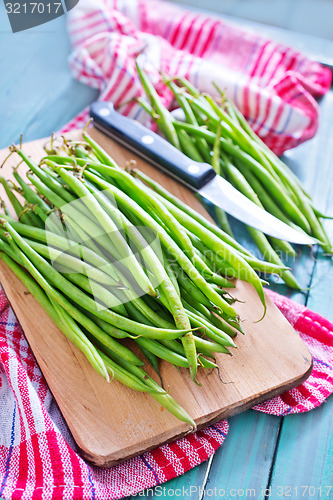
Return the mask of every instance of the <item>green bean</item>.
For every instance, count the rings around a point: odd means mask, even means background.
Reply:
[[[231,281],[225,278],[218,274],[214,273],[210,275],[205,275],[205,277],[208,283],[213,283],[221,287],[230,288],[234,288],[235,286],[235,284]]]
[[[189,324],[188,319],[184,311],[175,288],[164,267],[163,264],[155,254],[153,250],[138,230],[137,227],[129,225],[125,217],[123,217],[124,223],[128,232],[130,231],[130,239],[135,243],[145,262],[148,263],[158,283],[159,283],[158,290],[166,294],[167,302],[167,306],[174,318],[176,324],[178,328],[188,328]]]
[[[190,367],[187,358],[169,349],[160,343],[152,339],[137,338],[135,341],[140,347],[142,346],[146,349],[151,352],[156,356],[167,361],[176,366],[187,368]]]
[[[136,67],[140,80],[145,91],[153,107],[158,114],[160,118],[163,127],[163,131],[170,142],[176,147],[180,149],[179,141],[175,130],[172,124],[172,118],[168,110],[163,106],[157,93],[154,87],[147,76],[144,70],[140,68],[139,64],[136,62]]]
[[[232,132],[231,136],[234,143],[235,143],[243,150],[254,158],[265,167],[276,180],[279,181],[279,178],[276,174],[270,163],[249,137],[238,123],[231,119],[226,112],[224,112],[222,108],[217,105],[213,99],[209,95],[205,95],[205,98],[221,121],[225,122]]]
[[[47,174],[38,166],[21,150],[17,150],[17,152],[27,165],[30,169],[40,180],[44,184],[52,191],[60,197],[64,199],[67,204],[75,200],[75,197],[66,190],[63,187],[58,181],[57,179],[51,177]]]
[[[22,190],[23,194],[25,198],[29,203],[38,205],[45,214],[49,214],[48,213],[51,209],[49,205],[33,191],[30,187],[21,177],[16,170],[12,173],[14,177],[19,184]]]
[[[49,169],[58,181],[59,182],[65,182],[47,165],[53,165],[55,164],[63,166],[68,165],[85,167],[87,163],[87,159],[81,158],[74,158],[71,156],[63,156],[58,154],[56,155],[47,155],[42,160],[44,164],[42,168]],[[97,159],[92,159],[88,158],[89,164],[97,165],[102,162]],[[106,159],[103,164],[109,164]],[[119,168],[115,163],[114,164],[114,168]]]
[[[301,189],[303,189],[299,181],[292,171],[281,161],[279,159],[266,145],[253,130],[248,123],[242,114],[234,104],[228,99],[226,99],[226,103],[227,109],[230,115],[232,114],[236,119],[241,127],[256,144],[256,151],[260,150],[265,156],[280,179],[280,169],[288,172],[288,176],[284,183],[285,187],[291,187],[290,180],[291,178],[293,183]],[[294,190],[291,191],[295,192]],[[296,190],[297,193],[297,187]]]
[[[217,254],[210,249],[196,236],[192,233],[188,232],[190,238],[194,246],[200,253],[202,257],[205,261],[212,271],[231,278],[235,277],[237,273],[233,267],[228,263]]]
[[[122,278],[125,288],[114,287],[110,290],[95,282],[96,278],[92,274],[89,279],[81,274],[66,273],[68,279],[94,296],[95,300],[98,299],[103,305],[112,309],[125,317],[127,315],[125,306],[123,304],[130,300],[135,307],[141,312],[146,319],[150,320],[152,324],[161,328],[167,328],[172,329],[174,325],[170,319],[164,319],[157,313],[139,297],[135,293],[131,288],[125,277]]]
[[[204,325],[205,336],[219,344],[224,347],[228,346],[235,347],[231,339],[227,339],[225,334],[221,331],[221,335],[216,333],[212,328],[213,325],[209,324],[209,322],[205,323],[204,319],[195,315],[189,308],[187,311],[192,324],[196,327]]]
[[[161,302],[160,298],[155,299],[151,297],[146,294],[146,295],[142,296],[142,300],[154,311],[162,318],[172,323],[173,321],[172,315],[170,313],[167,309]]]
[[[199,162],[203,162],[203,158],[198,150],[195,145],[193,140],[191,138],[186,132],[182,130],[178,130],[177,134],[180,145],[180,150],[187,156],[193,160]]]
[[[212,263],[206,255],[201,252],[198,248],[195,248],[195,252],[205,264],[208,268],[211,274],[215,272],[215,270],[212,264]],[[191,239],[192,241],[192,238]]]
[[[191,278],[201,285],[201,288],[205,290],[206,295],[214,299],[218,306],[222,306],[227,315],[232,312],[233,317],[236,317],[236,314],[232,308],[210,287],[197,271],[185,255],[179,251],[178,247],[175,243],[156,222],[143,211],[139,205],[138,205],[117,188],[106,183],[87,171],[85,171],[85,176],[94,181],[103,188],[110,190],[111,192],[117,199],[120,204],[124,203],[127,209],[134,210],[137,216],[147,225],[154,228],[157,232],[163,243],[167,246],[169,251],[174,253],[174,257],[180,261],[183,267],[187,268],[191,273]],[[195,353],[195,347],[192,336],[189,334],[186,336],[182,337],[182,342],[185,348],[188,360],[191,355],[192,363],[189,363],[192,371],[192,378],[194,379],[193,373],[196,368]]]
[[[71,255],[66,252],[63,252],[54,248],[49,245],[47,246],[32,240],[26,239],[27,243],[37,252],[44,257],[50,260],[57,265],[64,266],[71,272],[76,272],[84,274],[95,281],[103,284],[115,287],[119,286],[119,281],[118,281],[98,268],[91,266],[90,264]]]
[[[177,77],[177,79],[182,85],[182,86],[186,88],[190,94],[192,96],[200,98],[201,96],[200,92],[198,90],[190,81],[183,77]]]
[[[64,220],[65,230],[69,235],[68,239],[74,241],[80,252],[83,251],[86,255],[87,251],[92,251],[97,258],[101,258],[105,260],[107,254],[109,257],[110,251],[108,238],[102,234],[97,236],[94,241],[89,233],[87,228],[83,229],[80,225],[79,222],[63,214],[61,214],[62,219]],[[111,272],[112,277],[116,272],[113,263],[106,261],[107,265],[107,269],[103,268],[107,273]],[[112,254],[111,260],[114,261],[114,255]],[[97,227],[97,234],[99,230]]]
[[[212,353],[223,353],[228,354],[231,352],[224,346],[219,343],[212,341],[207,340],[194,335],[197,351],[208,357],[213,357]]]
[[[270,212],[270,213],[284,222],[290,225],[290,220],[282,211],[275,202],[269,195],[261,183],[257,178],[252,171],[243,166],[242,162],[238,162],[237,167],[241,172],[257,195],[260,201],[266,210]]]
[[[108,370],[112,377],[119,381],[123,384],[136,391],[142,392],[146,392],[152,394],[159,393],[163,390],[161,388],[157,389],[153,389],[147,385],[143,383],[140,379],[136,377],[131,373],[119,365],[115,363],[112,359],[104,354],[101,350],[97,349]]]
[[[213,370],[213,369],[218,368],[218,365],[214,362],[202,356],[201,353],[198,356],[198,361],[202,368]]]
[[[183,289],[192,296],[194,300],[203,305],[209,308],[214,307],[213,303],[208,299],[190,278],[179,266],[177,274],[177,278],[181,289]]]
[[[124,230],[124,218],[123,216],[116,206],[115,201],[108,199],[93,183],[86,182],[86,186],[100,204],[105,211],[117,227],[119,231]],[[95,173],[98,175],[98,172]]]
[[[333,253],[333,249],[331,244],[323,228],[322,224],[318,220],[305,194],[299,189],[298,196],[300,207],[309,222],[314,237],[318,239],[323,249],[326,253]]]
[[[180,291],[182,299],[187,303],[188,303],[197,310],[200,314],[209,316],[209,310],[206,306],[201,303],[196,301],[194,297],[190,294],[183,288],[182,287]]]
[[[219,252],[215,253],[205,245],[194,234],[189,232],[189,235],[195,247],[201,250],[201,254],[203,251],[212,264],[211,269],[218,273],[223,274],[229,278],[233,278],[238,276],[238,271],[234,268],[221,257]],[[266,273],[272,273],[281,274],[281,272],[289,270],[289,268],[283,265],[283,262],[279,265],[268,262],[261,261],[254,258],[243,256],[249,265],[250,264],[253,269]]]
[[[244,256],[244,260],[255,270],[263,273],[274,274],[281,274],[281,272],[285,271],[290,270],[290,268],[284,264],[280,265],[265,261],[261,261],[255,258],[245,257]]]
[[[317,222],[320,229],[318,230],[322,232],[321,233],[324,239],[323,242],[325,244],[321,245],[325,253],[326,252],[328,254],[332,254],[333,252],[332,245],[326,233],[325,232],[322,222],[318,220]]]
[[[146,372],[141,368],[133,365],[125,361],[117,355],[113,354],[111,358],[142,381],[147,385],[156,391],[154,394],[151,394],[154,398],[172,414],[178,419],[187,423],[192,427],[192,430],[196,428],[196,424],[194,422],[184,409],[180,406],[178,402],[171,397],[170,394],[166,393],[160,387],[152,378],[148,376]],[[158,395],[158,389],[161,392]]]
[[[101,228],[98,223],[94,222],[89,218],[85,216],[82,212],[76,208],[80,205],[76,202],[72,203],[68,203],[44,184],[38,177],[28,174],[27,177],[32,183],[40,194],[48,199],[55,207],[64,211],[64,215],[71,217],[76,221],[80,221],[81,224],[88,230],[92,237],[96,238],[101,232]]]
[[[285,254],[294,258],[298,255],[297,254],[295,250],[291,245],[289,242],[272,237],[268,237],[274,250],[277,252],[277,250],[279,250],[285,253]],[[283,264],[282,260],[281,263]]]
[[[264,258],[272,262],[277,265],[283,265],[282,261],[274,250],[270,245],[265,235],[261,232],[249,226],[248,225],[247,229],[250,234],[258,247]],[[301,288],[295,277],[293,275],[289,270],[284,270],[278,273],[289,287],[295,289],[299,290]]]
[[[115,168],[119,168],[115,161],[111,158],[99,144],[85,131],[83,131],[83,137],[91,147],[95,155],[102,163],[110,166]]]
[[[103,320],[99,318],[92,313],[88,311],[85,310],[79,306],[76,307],[82,311],[84,311],[84,314],[97,324],[100,328],[101,329],[110,336],[118,339],[122,339],[130,337],[130,334],[122,330],[115,327]]]
[[[183,346],[176,340],[170,340],[160,339],[158,342],[169,349],[183,357],[187,357],[185,355],[185,352]]]
[[[23,222],[29,224],[37,225],[34,218],[33,219],[32,214],[31,214],[24,210],[24,208],[14,194],[5,178],[1,177],[0,176],[0,181],[2,184],[5,190],[7,196],[18,218]]]
[[[68,315],[83,326],[88,333],[90,333],[94,340],[98,339],[100,343],[104,346],[107,352],[113,351],[118,353],[126,359],[134,364],[141,365],[142,363],[131,351],[121,344],[116,341],[106,333],[93,321],[72,304],[60,293],[52,287],[32,264],[22,251],[18,250],[19,257],[24,266],[36,280],[44,290],[52,301],[57,303],[66,313]]]
[[[97,310],[94,300],[89,298],[88,296],[67,280],[59,273],[43,258],[36,253],[19,235],[10,225],[8,222],[5,222],[5,228],[31,261],[41,273],[48,276],[49,281],[60,290],[81,306],[112,325],[136,335],[140,335],[155,338],[161,337],[164,338],[177,338],[189,332],[186,330],[178,330],[153,328],[142,324],[138,324],[131,320],[109,310]]]
[[[133,302],[129,301],[124,304],[129,316],[134,320],[139,323],[145,324],[152,327],[155,327],[154,323],[150,320],[146,318],[144,314],[139,310],[137,309],[133,303]]]
[[[194,254],[193,263],[197,270],[201,272],[201,274],[205,276],[206,280],[208,281],[206,277],[206,276],[210,276],[213,274],[211,270],[204,260],[201,256],[199,252],[195,251]]]
[[[182,356],[186,356],[183,348],[182,345],[175,340],[161,340],[158,342],[164,345],[164,346]],[[198,346],[198,354],[199,352],[198,360],[201,365],[205,368],[209,368],[214,369],[217,365],[211,361],[204,358],[200,357],[200,342],[197,342],[198,338],[198,337],[195,336],[196,345]],[[207,348],[205,352],[208,352]]]
[[[237,316],[234,310],[223,301],[211,288],[183,252],[180,251],[178,246],[168,234],[157,224],[155,220],[151,217],[133,200],[124,193],[114,186],[112,186],[98,178],[87,170],[83,173],[89,178],[105,189],[110,191],[116,198],[122,207],[122,204],[129,209],[135,211],[136,215],[141,219],[144,224],[156,230],[162,242],[168,249],[168,250],[188,274],[205,295],[228,314],[234,318]]]
[[[74,345],[80,349],[85,355],[96,371],[109,382],[109,377],[106,371],[105,365],[94,347],[84,335],[71,317],[61,308],[56,310],[55,304],[51,302],[47,295],[31,276],[18,265],[17,265],[15,261],[5,253],[1,252],[1,258],[5,263],[16,275],[20,279],[24,285],[46,312],[58,327]]]
[[[136,201],[140,206],[152,214],[156,214],[165,224],[168,228],[172,236],[185,253],[191,260],[193,257],[193,246],[186,233],[181,226],[178,225],[176,220],[156,197],[142,183],[138,184],[133,177],[126,172],[121,170],[116,170],[106,166],[102,165],[95,168],[99,172],[108,176],[120,183],[120,187],[125,191],[130,190],[126,194],[130,195],[132,199]]]
[[[211,311],[208,312],[210,313],[207,319],[207,320],[221,331],[224,331],[228,336],[232,338],[236,336],[237,335],[237,331],[232,328],[232,326],[227,323],[220,317],[215,314]],[[200,314],[199,310],[196,311]]]
[[[221,122],[219,122],[217,126],[217,130],[215,139],[214,141],[213,150],[212,165],[215,171],[218,175],[221,175],[220,166],[220,150],[221,126]]]
[[[322,212],[319,210],[311,203],[311,208],[312,206],[313,211],[317,218],[329,219],[329,220],[333,219],[333,216],[327,215]]]
[[[206,327],[204,328],[209,328],[210,331],[214,333],[214,335],[218,336],[220,340],[216,340],[217,337],[211,339],[217,341],[215,342],[221,343],[222,338],[222,345],[225,345],[235,347],[235,345],[230,335],[224,329],[220,329],[214,325],[211,321],[207,319],[196,310],[196,308],[193,308],[190,304],[186,303],[186,310],[192,322],[194,319],[196,322],[196,327],[200,325]],[[206,336],[208,336],[206,332]]]
[[[183,96],[181,91],[179,91],[177,85],[169,79],[164,78],[164,83],[170,88],[178,103],[184,112],[187,122],[194,125],[198,125],[196,118],[187,100]],[[196,140],[197,147],[204,161],[211,163],[212,160],[209,147],[204,139]],[[196,158],[190,157],[194,160]]]
[[[231,164],[227,157],[223,156],[224,165],[230,180],[235,187],[253,202],[260,206],[262,206],[256,193],[239,170]],[[254,240],[257,246],[265,259],[279,266],[283,266],[283,263],[277,254],[271,246],[268,240],[264,234],[253,227],[247,226],[248,231]],[[288,271],[281,271],[281,276],[287,285],[298,290],[300,288],[295,277]],[[275,238],[273,238],[274,243],[281,246],[284,249],[289,249],[288,244],[283,245],[283,241],[279,244]]]
[[[80,243],[49,231],[22,224],[7,216],[2,215],[2,218],[8,221],[15,230],[22,236],[26,237],[30,240],[34,239],[43,243],[60,249],[79,258],[83,258],[85,263],[89,264],[99,269],[111,277],[116,282],[118,286],[124,286],[115,267],[103,257]]]
[[[251,187],[256,194],[260,202],[261,206],[273,215],[289,225],[290,221],[275,203],[273,199],[269,196],[263,187],[260,182],[250,170],[241,168],[239,164],[238,167],[240,171]],[[274,238],[270,238],[273,244],[288,255],[291,255],[292,257],[296,257],[296,252],[293,248],[288,242]]]
[[[79,349],[80,349],[89,361],[93,368],[109,382],[110,382],[104,360],[98,351],[85,335],[73,319],[58,303],[51,298],[49,298],[59,318],[60,324],[60,329],[71,342]]]
[[[160,378],[161,382],[162,381],[160,373],[158,361],[158,357],[147,349],[141,344],[140,346],[138,343],[136,338],[135,342],[138,344],[139,348],[145,357],[152,366],[155,371]]]
[[[177,277],[171,264],[168,258],[168,256],[165,249],[162,248],[163,262],[164,268],[169,277],[169,278],[179,296],[180,293],[179,286],[177,279]]]
[[[62,274],[70,281],[85,291],[92,295],[98,307],[107,308],[111,309],[119,314],[123,316],[127,316],[126,310],[124,306],[117,295],[117,289],[114,289],[111,291],[103,285],[103,286],[96,282],[91,278],[77,272],[73,273],[70,269],[62,271]]]
[[[18,172],[14,171],[13,174],[15,178],[18,182],[22,190],[22,193],[27,202],[31,205],[32,209],[40,219],[42,223],[38,223],[37,226],[44,228],[44,226],[47,219],[50,223],[49,214],[51,213],[51,209],[37,194],[37,193],[30,188],[19,175]],[[56,230],[55,224],[52,228]]]
[[[217,226],[212,225],[215,230],[209,231],[205,231],[206,229],[203,224],[201,224],[183,212],[167,200],[165,200],[166,206],[173,214],[179,222],[188,228],[188,234],[193,233],[198,239],[202,238],[201,235],[205,234],[205,239],[209,242],[211,237],[219,238],[219,234]],[[235,248],[235,253],[241,260],[237,265],[235,261],[231,268],[233,267],[237,273],[237,277],[241,277],[239,273],[239,269],[243,270],[243,265],[242,260],[244,260],[254,269],[261,271],[271,272],[274,273],[286,269],[284,265],[280,266],[266,262],[261,261],[252,256],[238,252]],[[221,251],[212,249],[211,242],[207,245],[217,254],[230,264],[231,264],[224,255],[224,251],[222,245],[220,248]],[[229,251],[233,251],[234,248],[224,242]],[[192,229],[189,228],[191,224]]]
[[[272,177],[259,162],[254,159],[249,155],[232,144],[225,139],[221,137],[220,141],[224,151],[232,155],[236,158],[242,161],[259,176],[266,187],[286,214],[298,225],[307,232],[311,230],[308,222],[296,205],[276,181]],[[214,143],[215,138],[215,134],[206,130],[196,128],[191,125],[178,122],[175,122],[174,126],[193,134],[195,136],[204,137],[209,142]]]
[[[156,295],[154,289],[145,273],[135,258],[130,248],[119,232],[117,227],[107,214],[91,194],[83,182],[76,178],[63,168],[56,168],[57,172],[77,195],[88,209],[98,220],[107,235],[109,235],[111,243],[115,249],[119,258],[126,260],[126,266],[130,269],[132,274],[145,292],[154,296]]]
[[[38,192],[44,196],[52,202],[52,204],[62,211],[61,216],[66,226],[69,225],[73,228],[75,228],[75,232],[82,233],[83,237],[82,238],[91,249],[96,248],[89,239],[94,238],[101,246],[108,251],[113,251],[113,255],[117,253],[114,246],[110,240],[110,238],[100,224],[98,220],[89,214],[91,218],[87,217],[87,209],[82,202],[77,200],[71,203],[68,203],[50,189],[36,177],[28,174],[27,176],[35,186]],[[85,231],[82,230],[81,226],[85,227]]]
[[[164,201],[167,207],[174,216],[186,226],[188,230],[195,234],[205,244],[217,253],[222,254],[223,259],[227,261],[230,265],[238,271],[238,277],[252,284],[256,290],[266,311],[265,299],[260,281],[258,277],[241,255],[236,253],[232,247],[225,242],[222,244],[218,236],[216,236],[213,232],[209,232],[196,221],[166,200]],[[216,303],[219,307],[221,305]]]
[[[196,115],[200,114],[200,115],[205,117],[206,121],[213,122],[214,126],[215,124],[217,129],[217,123],[220,121],[224,129],[224,132],[227,132],[228,130],[219,118],[218,114],[214,110],[207,101],[206,96],[198,96],[196,97],[185,92],[184,91],[184,96],[188,101],[193,111]]]
[[[16,253],[15,249],[13,249],[11,245],[8,243],[8,239],[6,237],[6,241],[3,240],[3,235],[1,235],[0,240],[0,252],[4,253],[13,260],[19,264],[22,265],[22,262],[20,258]]]
[[[233,237],[233,233],[228,220],[227,215],[222,209],[216,206],[215,209],[215,218],[220,228],[227,234],[232,237]]]
[[[147,319],[152,324],[161,328],[167,328],[171,329],[175,327],[175,325],[172,321],[172,316],[171,318],[166,315],[161,315],[159,309],[156,313],[153,309],[150,304],[142,298],[135,296],[131,289],[123,291],[124,298],[124,303],[130,302],[144,317],[144,323]],[[154,298],[150,300],[154,303]],[[150,298],[147,294],[147,299]]]

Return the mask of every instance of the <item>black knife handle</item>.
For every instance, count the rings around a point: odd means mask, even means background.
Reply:
[[[214,169],[209,164],[193,161],[161,137],[134,120],[128,118],[115,111],[111,103],[97,101],[91,105],[90,111],[90,115],[94,120],[95,126],[100,129],[125,146],[155,165],[158,168],[175,177],[192,189],[198,190],[216,176]]]

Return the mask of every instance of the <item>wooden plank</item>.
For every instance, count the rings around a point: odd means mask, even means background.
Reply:
[[[158,404],[145,394],[134,394],[116,382],[109,385],[96,374],[81,353],[77,350],[60,334],[40,308],[35,309],[38,313],[33,316],[27,312],[33,310],[33,298],[24,294],[25,289],[22,285],[5,266],[1,265],[1,281],[51,389],[84,456],[98,465],[110,465],[188,432],[188,426],[179,422],[167,412],[161,412]],[[201,387],[197,386],[173,367],[165,363],[160,364],[162,376],[171,393],[195,419],[199,428],[206,424],[243,411],[257,402],[282,392],[307,376],[311,367],[311,360],[305,347],[288,323],[274,305],[267,298],[267,313],[264,319],[258,323],[263,308],[253,287],[239,281],[233,295],[245,301],[237,303],[237,311],[243,319],[247,334],[236,339],[238,348],[232,357],[220,355],[217,359],[223,380],[233,383],[221,384],[217,371],[210,375],[202,372],[198,377]],[[172,192],[176,192],[193,206],[203,210],[197,199],[188,191],[173,180],[138,159],[138,167],[150,174]],[[93,135],[112,155],[122,167],[133,155],[97,131],[93,131]],[[40,159],[42,141],[25,145],[26,152],[36,159]],[[17,161],[13,155],[4,166],[4,176]],[[56,356],[68,360],[63,371],[58,371]],[[112,408],[116,401],[118,405],[122,405],[122,410],[115,415]],[[142,415],[150,415],[145,426],[142,420]],[[73,366],[69,361],[73,354],[76,359]],[[140,423],[133,434],[134,421]],[[46,340],[45,331],[50,332]],[[90,385],[92,390],[86,391]],[[121,415],[129,415],[125,419]]]
[[[206,487],[206,489],[215,489],[225,491],[225,498],[232,497],[232,492],[240,490],[255,491],[255,496],[252,492],[252,497],[259,498],[263,488],[265,488],[268,480],[271,463],[279,430],[279,419],[273,416],[265,415],[252,411],[248,411],[229,420],[229,433],[224,444],[216,453],[212,465]],[[241,499],[241,494],[237,496]]]
[[[0,63],[1,85],[0,99],[1,121],[0,147],[6,147],[13,142],[18,142],[21,133],[23,133],[25,141],[47,136],[64,125],[91,102],[97,98],[97,91],[80,83],[71,77],[67,60],[70,49],[65,23],[65,17],[61,17],[45,25],[23,32],[12,34],[9,27],[9,23],[5,12],[1,12],[0,19],[0,44],[1,54]]]
[[[298,488],[298,496],[321,498],[330,498],[333,493],[324,488],[332,484],[332,467],[331,458],[333,453],[332,432],[332,415],[333,401],[331,396],[327,402],[317,409],[305,414],[286,417],[283,422],[275,463],[273,468],[271,486],[273,496],[278,490],[279,486],[291,487],[291,494],[295,496]],[[311,191],[320,208],[328,213],[333,213],[333,173],[332,169],[333,147],[331,139],[331,128],[333,108],[333,91],[323,98],[321,105],[321,121],[319,131],[315,139],[302,147],[302,155],[309,160],[305,165],[308,183],[312,185]],[[316,259],[311,286],[307,300],[307,307],[323,315],[333,322],[333,313],[331,305],[331,293],[333,278],[333,271],[332,260],[319,251]],[[333,238],[333,222],[327,221],[326,226],[331,239]],[[312,486],[311,490],[305,491],[306,486]],[[290,463],[294,464],[291,471]],[[320,496],[320,487],[323,488]]]
[[[266,487],[269,480],[272,463],[278,440],[282,418],[267,415],[252,411],[249,411],[241,415],[229,419],[230,430],[224,444],[215,454],[209,473],[207,484],[207,488],[217,488],[229,492],[234,489],[239,490],[255,491],[257,498]],[[296,277],[305,288],[310,284],[314,262],[302,254],[293,267]],[[281,293],[290,296],[295,300],[301,303],[305,302],[305,295],[291,290],[283,285],[273,285],[270,287]]]
[[[309,413],[289,416],[284,418],[270,486],[273,498],[280,496],[290,496],[295,499],[298,491],[297,497],[310,498],[332,498],[332,489],[333,477],[332,473],[333,439],[332,429],[333,423],[333,400],[331,396],[327,402]]]
[[[261,492],[266,486],[270,476],[270,472],[281,424],[282,418],[262,414],[252,411],[248,411],[229,420],[230,429],[224,444],[215,454],[211,463],[206,462],[200,465],[200,475],[191,476],[190,484],[200,492],[203,485],[203,478],[208,474],[207,488],[224,489],[229,492],[232,488],[253,489],[257,492]],[[314,261],[309,256],[309,251],[304,249],[293,264],[294,272],[301,285],[305,289],[310,285],[314,265]],[[270,287],[279,293],[286,295],[304,305],[307,296],[302,292],[293,291],[282,284],[276,284],[272,283]],[[257,251],[254,245],[249,239],[242,225],[233,221],[233,229],[237,226],[237,238],[253,252]],[[166,487],[175,490],[181,488],[190,472],[167,483]],[[161,498],[168,498],[168,488]],[[201,500],[199,495],[194,495],[192,500]],[[252,446],[254,441],[257,446]]]

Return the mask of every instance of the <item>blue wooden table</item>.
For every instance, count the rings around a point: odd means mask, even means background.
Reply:
[[[205,498],[265,498],[277,499],[282,497],[301,498],[333,498],[333,491],[329,495],[326,487],[332,485],[332,457],[333,397],[324,404],[310,413],[279,418],[258,413],[250,410],[229,420],[230,431],[224,444],[209,461],[193,469],[183,476],[136,498],[167,497],[200,499]],[[0,7],[0,148],[18,141],[22,132],[26,141],[46,136],[59,128],[97,97],[97,92],[71,79],[67,65],[67,58],[70,48],[66,34],[64,17],[23,33],[12,34],[1,2]],[[333,91],[321,100],[320,130],[314,139],[287,154],[286,159],[302,180],[313,197],[318,208],[333,215]],[[315,258],[304,248],[293,265],[293,270],[304,289],[311,287],[308,292],[293,293],[282,285],[272,285],[275,289],[310,307],[333,321],[332,293],[333,279],[333,262],[319,253]],[[260,29],[273,37],[295,46],[317,58],[327,61],[333,54],[333,42],[268,27]],[[251,242],[240,229],[240,238],[251,248]],[[327,223],[328,232],[333,239],[333,221]]]

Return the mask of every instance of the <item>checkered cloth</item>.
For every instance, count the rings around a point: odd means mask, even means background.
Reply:
[[[139,53],[139,61],[149,74],[166,106],[171,106],[171,96],[160,83],[159,71],[185,76],[202,90],[214,92],[210,80],[216,81],[237,104],[258,134],[279,154],[314,135],[318,121],[318,107],[313,97],[323,95],[330,86],[330,72],[292,49],[243,31],[218,19],[191,13],[172,5],[152,0],[81,0],[70,13],[69,30],[74,47],[70,60],[72,71],[79,80],[100,90],[100,98],[111,101],[126,115],[136,118],[149,125],[147,117],[132,99],[142,93],[133,62]],[[111,500],[132,494],[180,475],[209,458],[223,442],[228,432],[228,424],[225,420],[203,430],[108,469],[102,469],[89,465],[77,454],[74,441],[43,377],[4,294],[0,291],[0,497],[7,499]],[[311,376],[300,386],[283,395],[255,407],[257,411],[277,415],[308,411],[321,404],[333,391],[333,325],[320,316],[286,298],[270,292],[275,303],[304,340],[313,356],[314,366]],[[86,123],[88,114],[86,110],[67,126],[66,131]]]
[[[4,293],[0,291],[0,496],[6,500],[25,499],[110,500],[133,494],[143,489],[157,485],[182,474],[209,458],[223,442],[228,432],[228,422],[224,420],[205,429],[110,468],[102,469],[89,465],[77,454],[75,444],[36,362]],[[272,299],[296,330],[307,345],[313,357],[314,365],[311,376],[300,386],[282,395],[255,407],[257,411],[277,415],[308,411],[321,404],[333,391],[333,325],[323,318],[291,300],[270,292]]]
[[[253,32],[244,31],[235,26],[220,19],[184,10],[172,4],[154,0],[81,0],[69,15],[68,29],[73,46],[70,63],[73,74],[78,80],[99,90],[101,100],[111,101],[124,114],[137,119],[149,127],[150,118],[133,99],[143,93],[135,68],[135,57],[148,73],[167,108],[172,105],[172,96],[169,90],[161,84],[160,71],[170,75],[185,76],[201,90],[216,94],[213,80],[219,85],[241,110],[257,134],[279,155],[313,136],[318,127],[318,106],[314,97],[322,95],[330,88],[331,71],[293,49],[264,38]],[[88,110],[84,110],[65,129],[78,128],[88,120]]]

